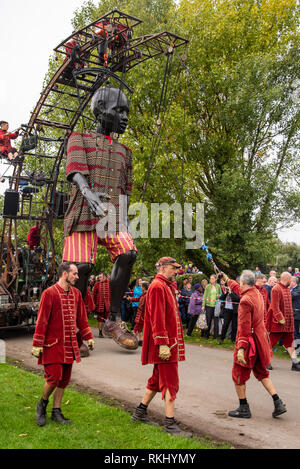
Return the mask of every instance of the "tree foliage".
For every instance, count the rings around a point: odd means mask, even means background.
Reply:
[[[131,202],[144,201],[148,207],[151,202],[205,202],[205,238],[221,266],[235,273],[244,268],[267,262],[277,250],[275,229],[281,225],[290,226],[300,219],[299,206],[300,196],[296,181],[300,174],[298,149],[300,120],[299,109],[299,8],[297,0],[141,0],[137,3],[133,0],[120,0],[117,8],[144,21],[134,33],[139,35],[168,30],[188,39],[187,60],[182,64],[180,58],[185,50],[177,51],[171,59],[167,97],[159,115],[159,107],[167,57],[163,55],[129,71],[126,81],[135,90],[130,105],[129,127],[122,141],[132,148],[134,157],[134,182]],[[153,272],[154,261],[164,255],[171,255],[185,262],[191,260],[208,273],[210,269],[201,250],[185,252],[185,239],[138,239],[139,256],[134,272]],[[101,0],[97,7],[89,0],[76,11],[71,24],[77,30],[113,9],[116,4],[111,0]],[[50,58],[46,81],[58,66],[54,56]],[[98,260],[105,270],[108,266],[108,258],[104,252]],[[162,123],[159,129],[156,123],[158,114]]]

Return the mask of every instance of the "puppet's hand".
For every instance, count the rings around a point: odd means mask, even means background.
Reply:
[[[170,348],[166,345],[160,345],[159,348],[159,357],[163,360],[168,360],[170,358],[171,354]]]
[[[32,352],[31,352],[33,356],[35,356],[36,358],[40,358],[39,357],[43,352],[43,347],[32,347]]]
[[[238,361],[241,363],[246,365],[247,363],[244,356],[244,350],[245,349],[241,348],[238,350],[237,357]]]
[[[283,320],[282,318],[279,322],[278,320],[279,324],[283,325],[286,324],[286,321],[284,317]]]
[[[86,201],[89,208],[95,217],[102,217],[107,215],[108,211],[107,209],[102,202],[100,198],[99,194],[93,191],[89,188],[84,188],[82,191],[82,195],[83,195]]]

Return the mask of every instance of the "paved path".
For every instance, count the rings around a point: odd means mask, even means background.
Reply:
[[[239,407],[231,377],[232,351],[187,345],[186,350],[186,362],[180,363],[179,368],[181,388],[176,401],[176,417],[182,422],[203,435],[210,435],[214,438],[231,442],[235,446],[241,445],[251,448],[300,448],[300,407],[299,403],[300,373],[292,372],[289,360],[275,358],[273,362],[274,370],[270,373],[279,395],[287,405],[288,412],[277,419],[272,419],[273,402],[261,384],[252,376],[248,384],[248,400],[251,406],[252,419],[246,420],[227,418],[227,411]],[[133,409],[140,401],[144,391],[145,384],[152,372],[152,365],[142,367],[140,361],[140,349],[135,352],[127,352],[117,346],[111,339],[96,339],[96,349],[88,358],[84,358],[80,364],[74,364],[72,382],[99,392],[122,401],[129,409]],[[42,369],[36,365],[36,359],[30,355],[32,338],[29,334],[14,333],[5,338],[7,357],[24,361],[25,366]],[[163,416],[163,404],[158,394],[149,408],[149,415]]]

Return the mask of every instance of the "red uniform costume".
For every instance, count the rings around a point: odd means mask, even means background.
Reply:
[[[268,293],[266,289],[263,287],[261,287],[261,288],[256,285],[255,286],[261,294],[263,296],[264,304],[264,321],[266,326],[266,324],[267,314],[270,306],[270,302],[268,297]]]
[[[148,380],[147,388],[157,392],[162,392],[162,398],[164,398],[166,390],[169,389],[171,400],[175,400],[179,388],[178,367],[178,361],[185,361],[185,351],[182,327],[176,295],[177,284],[168,280],[162,275],[158,274],[150,286],[146,296],[144,328],[142,352],[142,365],[154,364],[153,376]],[[168,361],[164,361],[159,356],[159,345],[167,345],[170,347],[171,355]]]
[[[255,286],[248,288],[242,292],[239,284],[232,280],[228,280],[228,285],[234,293],[242,297],[238,309],[238,328],[234,353],[234,362],[232,372],[232,377],[235,384],[240,385],[244,385],[249,378],[252,370],[257,379],[261,380],[268,377],[269,373],[266,368],[269,364],[271,360],[270,353],[270,347],[267,333],[264,322],[264,304],[262,296]],[[237,360],[237,353],[240,348],[245,349],[245,354],[246,366]]]
[[[105,322],[109,315],[110,307],[111,296],[110,287],[110,283],[108,279],[104,279],[106,280],[96,282],[94,286],[92,291],[95,305],[95,310],[98,315],[97,319],[99,323],[100,322]]]
[[[287,348],[292,346],[294,339],[294,321],[292,303],[292,299],[289,287],[284,286],[280,281],[273,288],[271,294],[271,303],[267,317],[267,328],[269,335],[272,349],[276,343],[281,339],[283,344]],[[279,321],[285,318],[285,324],[279,324]]]
[[[70,286],[67,293],[57,283],[42,293],[41,299],[33,341],[33,347],[43,347],[43,352],[38,360],[38,364],[43,364],[45,369],[45,378],[48,384],[64,388],[67,386],[70,379],[72,366],[74,359],[80,363],[80,354],[76,334],[77,327],[83,340],[88,340],[93,338],[87,319],[85,307],[80,291],[75,288]]]
[[[147,292],[145,292],[137,299],[139,302],[139,303],[135,320],[134,332],[136,333],[141,332],[143,331],[144,323],[145,310],[145,306],[146,296]]]
[[[95,304],[93,295],[90,289],[88,287],[87,290],[86,295],[84,300],[87,316],[88,317],[90,312],[92,312],[95,310],[96,306]]]
[[[34,250],[36,248],[40,245],[40,232],[38,227],[36,226],[35,226],[31,228],[28,235],[28,239],[27,241],[29,245],[30,250]]]
[[[13,139],[17,139],[19,135],[19,131],[12,133],[8,132],[5,130],[0,129],[0,153],[5,154],[3,155],[7,156],[9,152],[13,152],[18,151],[11,145],[10,140]]]

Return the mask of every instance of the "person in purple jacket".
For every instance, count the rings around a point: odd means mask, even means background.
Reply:
[[[202,311],[202,304],[204,291],[203,286],[199,283],[194,285],[194,291],[191,296],[190,301],[189,310],[190,318],[186,335],[191,336],[196,323],[199,316]]]

